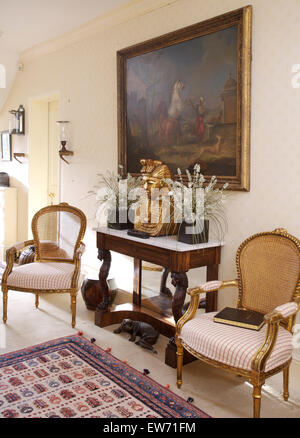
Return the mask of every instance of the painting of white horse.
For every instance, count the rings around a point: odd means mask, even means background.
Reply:
[[[119,77],[118,83],[122,86],[119,93],[120,120],[119,127],[119,139],[121,143],[121,161],[129,173],[140,173],[140,159],[147,158],[163,161],[176,174],[178,168],[193,169],[195,163],[199,163],[203,172],[207,175],[216,175],[218,180],[237,181],[240,177],[243,148],[247,146],[248,137],[240,135],[245,124],[245,129],[251,125],[241,123],[243,100],[250,95],[249,87],[243,94],[243,68],[247,68],[249,78],[250,63],[244,63],[241,47],[249,43],[250,39],[240,40],[243,35],[240,30],[244,22],[246,8],[228,14],[228,27],[222,16],[222,25],[218,28],[216,19],[212,25],[217,29],[207,32],[208,26],[205,22],[187,27],[187,38],[181,30],[168,35],[119,51],[118,73]],[[244,106],[249,117],[250,103]],[[192,37],[191,29],[195,32],[198,36]],[[178,42],[175,41],[178,32]]]
[[[183,82],[179,79],[174,83],[172,91],[171,102],[168,110],[168,114],[170,118],[178,118],[181,113],[182,113],[184,106],[183,100],[181,94],[181,90],[183,90],[184,86]]]

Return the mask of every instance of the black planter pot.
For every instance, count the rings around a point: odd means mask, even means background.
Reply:
[[[128,210],[123,210],[122,212],[120,208],[115,210],[112,209],[108,211],[108,220],[107,224],[108,228],[120,230],[131,229],[133,229],[134,225],[133,223],[129,221],[128,214]],[[128,219],[125,223],[124,221],[124,217]],[[119,222],[122,218],[123,222]]]
[[[197,228],[194,222],[194,224],[183,222],[179,225],[178,240],[179,241],[188,244],[195,245],[193,244],[207,243],[209,239],[209,220],[204,220],[204,224],[202,232],[198,233],[197,232]],[[187,228],[190,232],[190,227],[194,228],[194,233],[187,233]]]

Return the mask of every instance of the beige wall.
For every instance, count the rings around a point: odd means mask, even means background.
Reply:
[[[96,264],[95,234],[92,230],[95,211],[95,201],[86,195],[97,181],[96,174],[107,169],[117,169],[117,97],[116,54],[117,50],[246,5],[242,0],[177,0],[158,9],[151,10],[151,5],[157,6],[159,0],[147,0],[134,3],[125,10],[123,22],[109,27],[106,22],[104,30],[79,41],[70,39],[70,45],[47,55],[24,60],[24,72],[19,73],[8,100],[0,116],[0,129],[7,129],[7,111],[21,103],[27,108],[30,99],[56,92],[60,93],[60,117],[72,121],[73,136],[71,148],[75,151],[70,166],[62,165],[62,199],[83,209],[90,221],[87,236],[88,250],[85,260]],[[229,229],[222,255],[220,278],[235,278],[234,254],[240,242],[252,233],[282,227],[299,236],[300,186],[299,174],[300,152],[300,113],[299,109],[300,89],[294,89],[291,85],[291,67],[300,62],[299,46],[300,34],[300,0],[253,0],[253,46],[252,97],[251,160],[251,191],[247,193],[232,193],[228,202],[228,219]],[[25,211],[28,174],[27,164],[1,164],[1,170],[7,170],[12,176],[13,185],[21,187],[19,211]],[[28,152],[27,138],[13,137],[15,151]],[[220,305],[231,304],[236,295],[233,290],[220,295]],[[19,239],[26,237],[27,226],[19,215]],[[123,285],[130,287],[131,277],[124,274],[121,279]],[[191,274],[191,283],[194,284],[200,280],[202,273]],[[137,16],[143,9],[147,7],[147,13]],[[128,260],[123,261],[123,267],[127,266]]]

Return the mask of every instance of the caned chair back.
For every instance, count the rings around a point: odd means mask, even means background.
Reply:
[[[260,312],[265,314],[272,311],[275,307],[294,300],[300,293],[300,241],[286,232],[284,229],[278,229],[273,232],[262,233],[254,235],[242,243],[237,252],[236,261],[238,273],[239,287],[239,299],[238,306]]]
[[[51,261],[74,262],[76,252],[85,233],[86,227],[86,217],[82,211],[65,203],[48,206],[38,211],[34,216],[32,220],[32,230],[35,247],[36,257],[36,261]]]

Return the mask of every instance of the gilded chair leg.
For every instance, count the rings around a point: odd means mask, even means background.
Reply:
[[[263,385],[253,385],[253,417],[256,418],[260,418],[261,400],[261,386]]]
[[[289,397],[289,366],[285,368],[284,367],[283,374],[283,397],[285,401],[288,401]]]
[[[38,308],[39,306],[39,294],[36,293],[35,296],[35,307]]]
[[[7,320],[7,306],[8,294],[7,290],[3,290],[3,323],[6,324]]]
[[[76,298],[77,292],[73,293],[71,293],[71,303],[72,319],[72,328],[74,328],[76,323]]]
[[[177,387],[180,388],[181,388],[182,384],[182,377],[183,359],[183,347],[181,342],[178,338],[176,341],[177,347]]]

